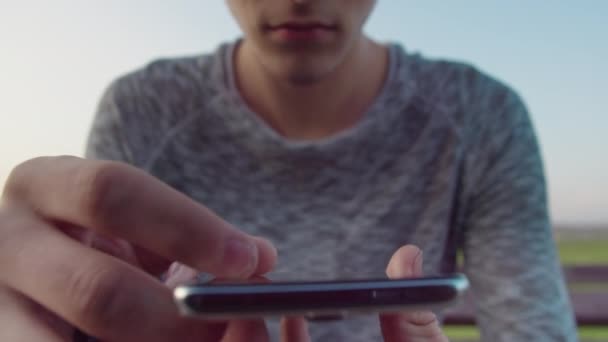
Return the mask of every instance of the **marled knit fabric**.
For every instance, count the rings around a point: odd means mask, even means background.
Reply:
[[[208,207],[244,231],[270,238],[279,249],[279,262],[272,279],[322,279],[382,277],[389,258],[403,244],[416,244],[424,250],[426,275],[454,271],[457,248],[464,250],[466,269],[478,307],[478,321],[484,341],[570,341],[576,339],[573,319],[559,266],[547,212],[543,168],[535,135],[525,105],[511,89],[468,65],[424,58],[392,44],[389,76],[382,91],[361,121],[354,127],[329,138],[313,141],[293,141],[280,136],[250,110],[236,89],[232,67],[234,44],[225,44],[213,54],[186,58],[159,60],[112,83],[102,100],[88,142],[87,157],[118,160],[137,166]],[[377,317],[367,316],[340,322],[311,324],[314,341],[381,341]]]

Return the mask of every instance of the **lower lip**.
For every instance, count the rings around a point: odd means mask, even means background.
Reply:
[[[280,40],[285,41],[316,41],[321,40],[327,37],[332,34],[334,30],[322,28],[300,29],[299,30],[286,28],[271,29],[271,33]]]

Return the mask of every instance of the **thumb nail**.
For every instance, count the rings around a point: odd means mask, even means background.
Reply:
[[[414,259],[412,267],[413,271],[412,275],[415,277],[422,277],[423,275],[423,254],[422,250],[420,250]]]
[[[172,264],[168,272],[167,277],[165,281],[165,285],[170,288],[174,288],[180,285],[187,283],[197,276],[198,272],[195,270],[182,264],[176,262]]]

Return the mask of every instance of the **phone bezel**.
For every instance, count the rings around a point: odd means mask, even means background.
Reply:
[[[337,319],[356,314],[421,310],[439,310],[456,303],[469,286],[468,279],[462,274],[402,279],[381,279],[281,282],[245,284],[240,283],[202,284],[193,284],[178,286],[174,291],[174,298],[182,315],[213,320],[286,316],[304,316],[315,320]]]

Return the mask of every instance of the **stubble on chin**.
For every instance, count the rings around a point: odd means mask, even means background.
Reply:
[[[289,74],[286,79],[289,84],[294,86],[301,87],[311,86],[317,83],[322,79],[322,75],[316,74],[312,72],[300,71],[296,71]]]

